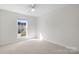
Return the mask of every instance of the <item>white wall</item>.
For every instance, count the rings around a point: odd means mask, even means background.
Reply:
[[[39,22],[38,23],[39,25],[38,32],[42,33],[42,34],[45,40],[46,39],[54,42],[65,45],[69,47],[71,47],[78,48],[79,50],[79,5],[67,5],[59,8],[57,8],[57,9],[50,12],[46,14],[41,16],[40,18],[39,16]]]
[[[0,23],[0,32],[1,30],[1,25],[2,24]],[[0,42],[1,40],[1,32],[0,33]],[[0,18],[1,18],[1,15],[0,13]],[[0,20],[0,21],[1,22],[1,19]],[[1,13],[1,10],[0,12]]]
[[[32,37],[30,38],[35,37],[36,37],[36,32],[37,34],[36,29],[37,31],[36,21],[36,17],[28,16],[16,13],[3,10],[0,10],[0,25],[1,23],[0,28],[0,33],[1,31],[0,35],[1,33],[0,41],[0,45],[1,45],[17,42],[15,41],[25,40],[23,39],[17,39],[17,20],[19,17],[23,17],[22,16],[27,18],[29,23],[30,23],[28,30],[29,31],[29,37]],[[33,34],[33,36],[30,36],[31,35]]]
[[[37,38],[37,21],[38,21],[36,17],[34,17],[28,16],[28,32],[29,36],[28,34],[29,38]]]

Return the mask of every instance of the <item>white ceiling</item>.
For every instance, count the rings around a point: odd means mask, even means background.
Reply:
[[[28,7],[32,4],[0,4],[0,9],[3,9],[15,12],[27,15],[36,16],[38,17],[48,12],[56,9],[62,6],[63,5],[53,4],[37,4],[35,8],[36,10],[33,12],[30,11],[30,7]]]

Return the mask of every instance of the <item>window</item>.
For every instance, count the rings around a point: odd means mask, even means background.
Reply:
[[[27,38],[28,36],[27,28],[28,26],[28,21],[24,18],[18,18],[17,23],[17,38]]]

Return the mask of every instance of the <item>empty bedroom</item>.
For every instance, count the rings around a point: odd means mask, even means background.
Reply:
[[[78,54],[79,52],[79,4],[0,4],[0,54]]]

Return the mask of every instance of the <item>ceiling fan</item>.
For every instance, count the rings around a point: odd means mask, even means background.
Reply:
[[[36,4],[32,4],[31,8],[32,7],[31,11],[33,11],[31,12],[35,11]]]
[[[34,12],[36,9],[36,4],[30,4],[29,7],[29,12]]]

